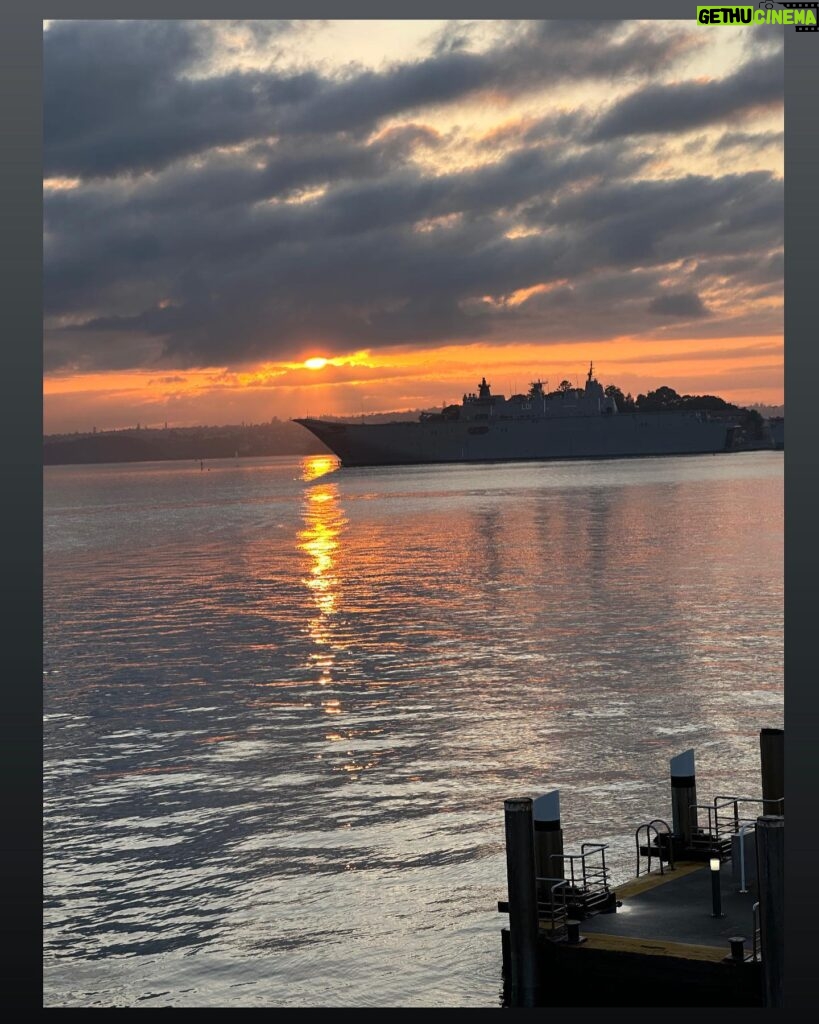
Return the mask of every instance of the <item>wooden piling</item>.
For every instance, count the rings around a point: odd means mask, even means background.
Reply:
[[[690,846],[693,831],[697,826],[697,812],[691,808],[697,803],[694,750],[690,749],[670,759],[670,768],[672,799],[672,831],[675,836],[680,837],[684,848]]]
[[[777,815],[784,815],[784,729],[764,728],[760,732],[760,749],[763,807],[766,814]]]
[[[537,958],[538,924],[532,798],[516,798],[504,800],[510,935],[511,992],[513,1005],[531,1007],[536,1005],[538,967]]]
[[[782,1007],[784,1003],[783,991],[784,975],[784,815],[765,815],[758,818],[756,827],[760,928],[764,992],[764,1006],[769,1007]]]

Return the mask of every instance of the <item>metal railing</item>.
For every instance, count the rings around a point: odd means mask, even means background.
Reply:
[[[671,830],[667,822],[662,819],[652,819],[651,821],[640,825],[635,832],[636,850],[637,854],[636,877],[640,877],[640,860],[641,856],[640,833],[644,828],[646,835],[645,847],[648,862],[646,870],[650,874],[651,866],[652,850],[656,850],[660,868],[660,875],[664,874],[663,859],[663,854],[667,852],[667,858],[669,862],[669,870],[674,870]],[[652,848],[651,835],[653,829],[656,841]],[[662,833],[658,826],[663,826]]]
[[[773,800],[764,800],[760,798],[720,795],[716,795],[712,804],[693,804],[689,806],[690,821],[698,820],[698,811],[705,812],[708,824],[692,829],[690,847],[722,856],[729,851],[732,837],[742,832],[744,826],[755,826],[757,815],[771,812],[770,807],[777,808],[783,806],[784,798]],[[760,809],[755,814],[750,808],[754,806]]]
[[[536,877],[538,920],[539,926],[544,926],[549,938],[556,941],[566,937],[568,912],[566,893],[568,882],[563,878],[552,878]]]
[[[582,844],[580,854],[552,854],[550,859],[559,862],[556,866],[558,871],[562,870],[567,886],[565,895],[568,907],[577,912],[587,913],[609,898],[609,887],[610,873],[605,861],[605,854],[608,844],[586,842]]]

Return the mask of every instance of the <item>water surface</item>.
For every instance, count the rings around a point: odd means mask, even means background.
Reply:
[[[498,899],[505,897],[503,798],[559,788],[567,853],[586,840],[608,842],[615,882],[634,874],[634,828],[651,817],[669,817],[668,758],[694,746],[702,802],[720,793],[759,794],[758,729],[783,725],[783,453],[600,461],[334,470],[333,459],[258,459],[130,465],[48,467],[45,471],[44,555],[45,1005],[498,1006],[501,986]]]

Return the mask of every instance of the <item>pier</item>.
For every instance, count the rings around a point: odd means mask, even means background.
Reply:
[[[777,1007],[783,1005],[784,803],[784,731],[764,728],[760,735],[761,792],[760,796],[716,795],[709,804],[697,800],[694,750],[684,751],[670,761],[670,819],[656,818],[634,825],[635,877],[613,888],[604,843],[583,843],[575,853],[564,852],[558,792],[505,800],[508,899],[499,901],[498,910],[509,915],[509,927],[501,929],[505,1004],[515,1006],[746,1006]]]

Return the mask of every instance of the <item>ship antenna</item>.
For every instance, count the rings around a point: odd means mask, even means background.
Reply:
[[[593,378],[593,364],[590,360],[590,367],[588,373],[588,379],[590,382]]]

